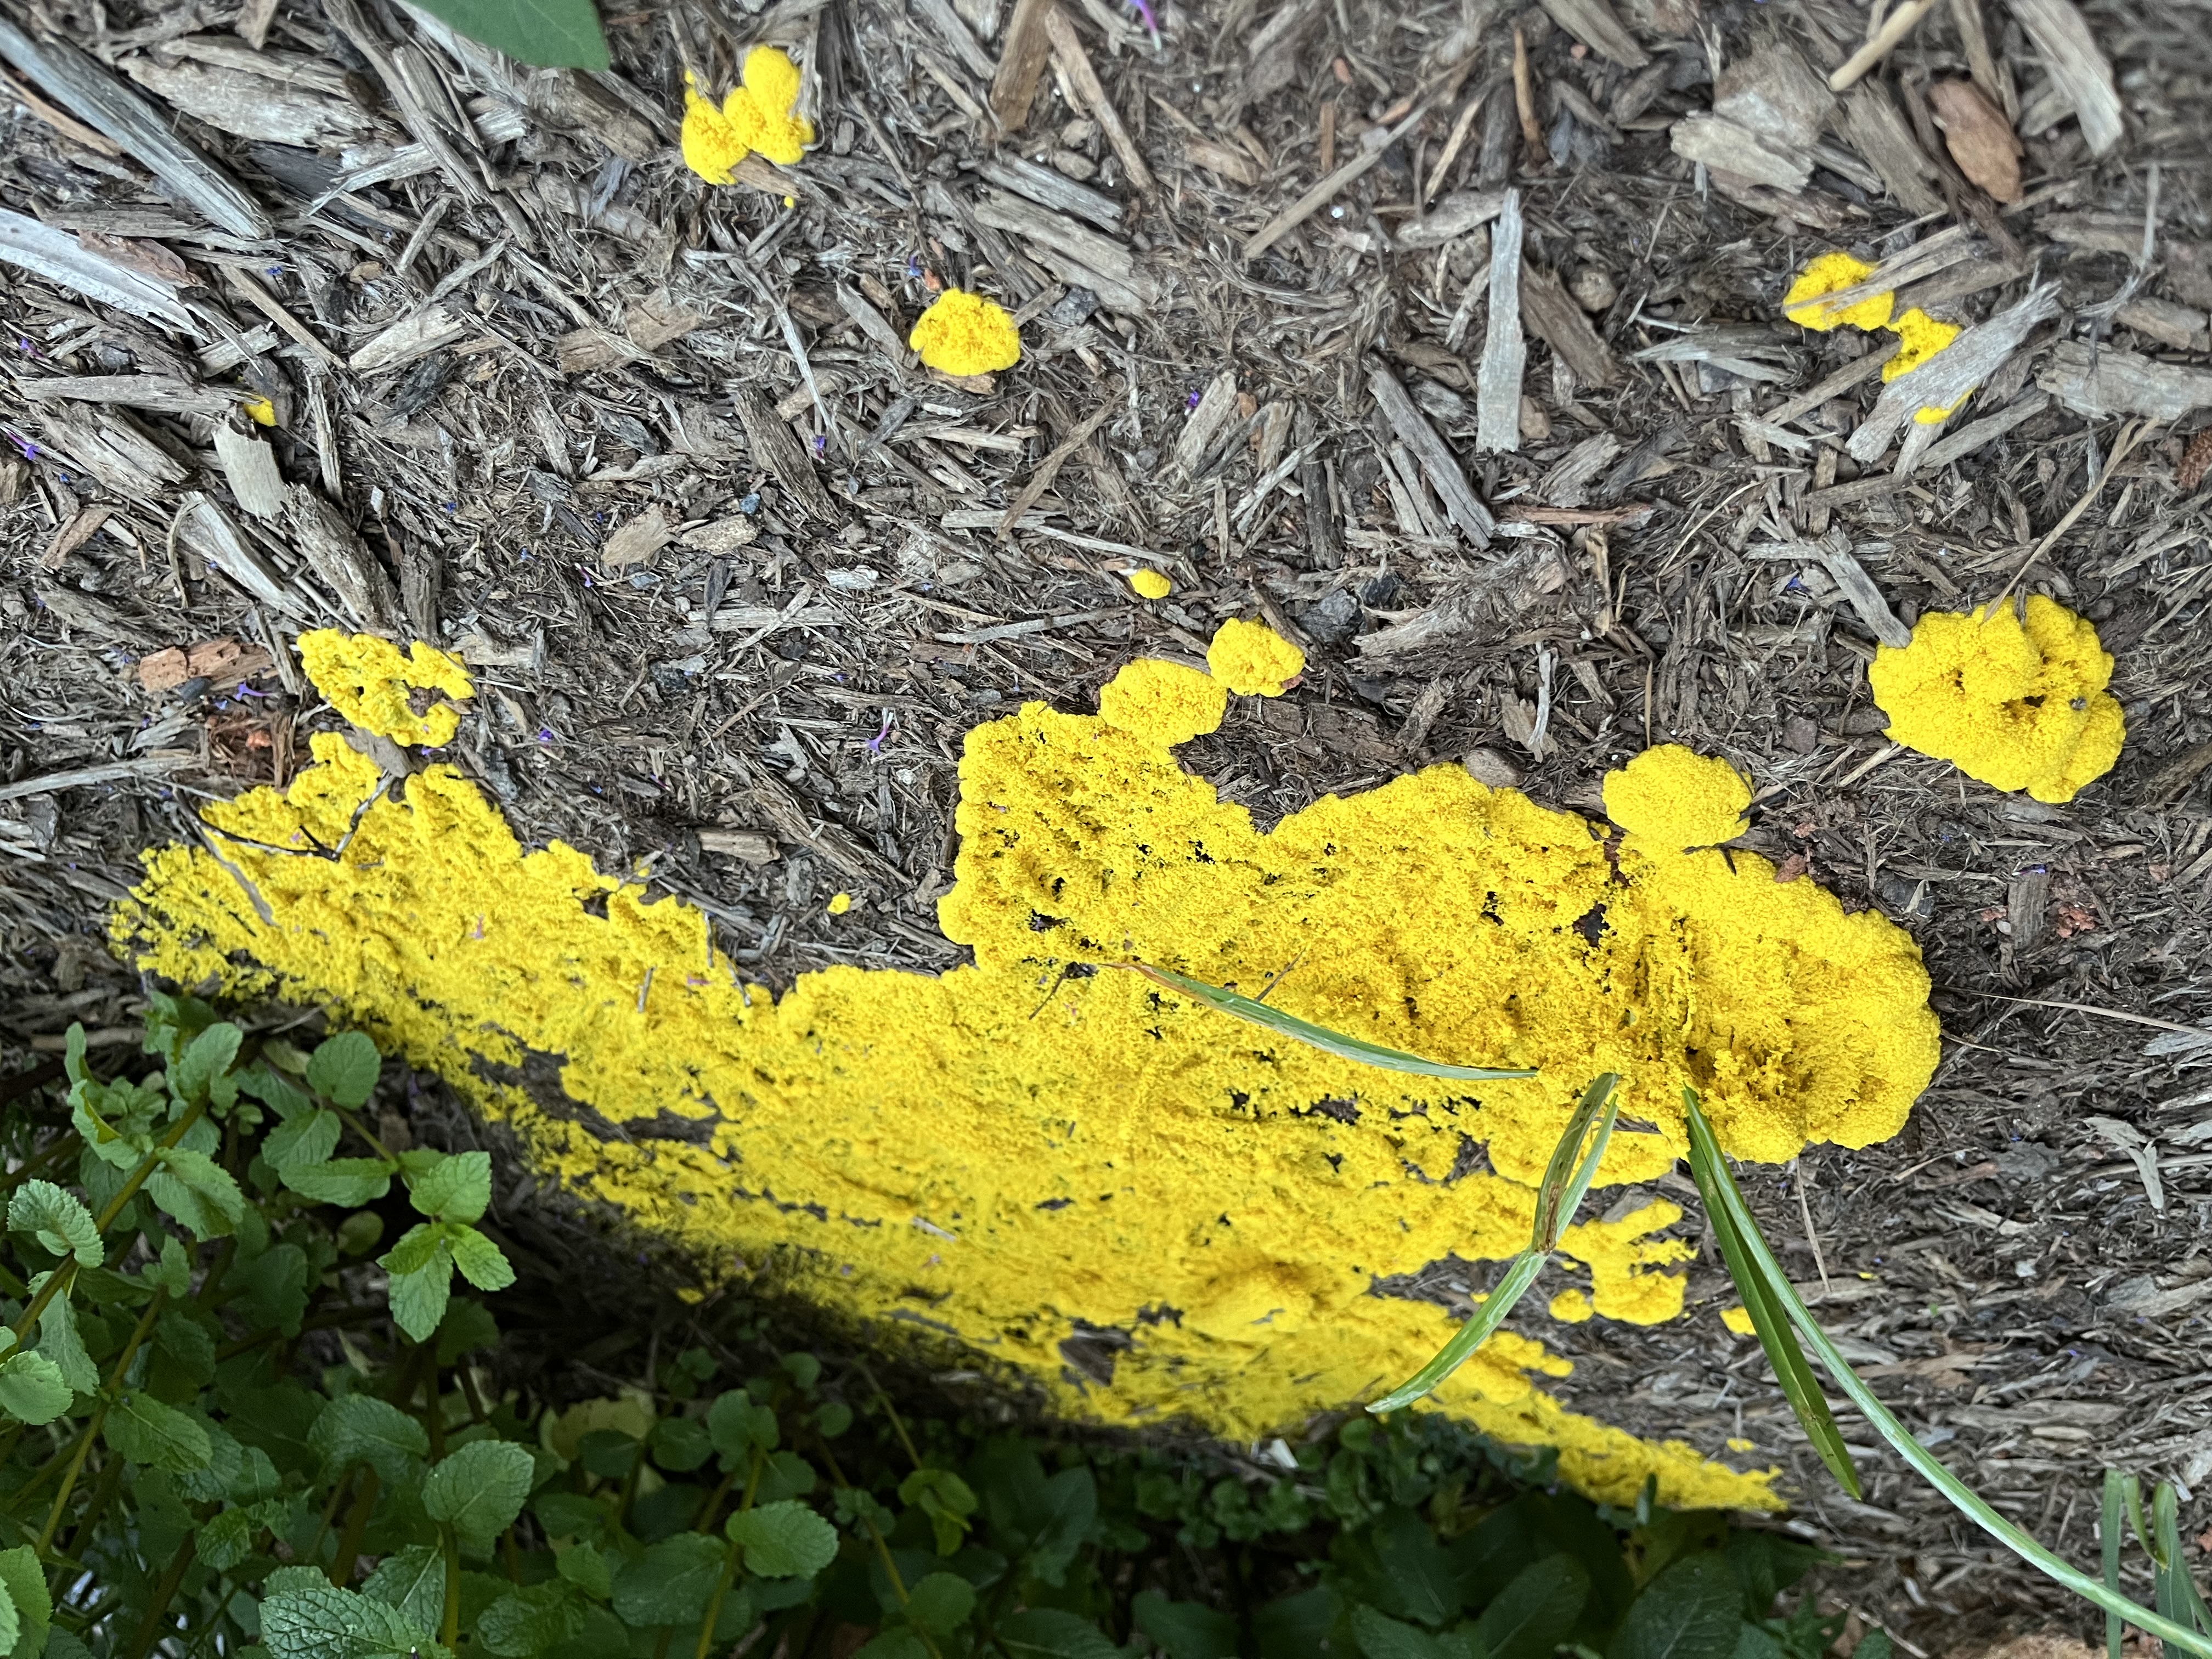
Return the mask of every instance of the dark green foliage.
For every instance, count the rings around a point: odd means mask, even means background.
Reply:
[[[489,1157],[384,1145],[371,1128],[382,1064],[366,1037],[340,1033],[308,1052],[248,1035],[193,1000],[155,998],[148,1022],[148,1077],[100,1080],[72,1042],[68,1117],[34,1098],[0,1121],[10,1258],[0,1272],[19,1345],[0,1367],[0,1504],[21,1540],[0,1551],[0,1658],[143,1659],[154,1650],[267,1659],[698,1659],[755,1636],[752,1652],[825,1650],[839,1626],[866,1629],[865,1659],[1547,1659],[1561,1651],[1610,1659],[1812,1659],[1837,1629],[1809,1609],[1778,1618],[1775,1600],[1817,1557],[1802,1547],[1708,1516],[1607,1510],[1552,1486],[1552,1458],[1510,1453],[1432,1413],[1362,1416],[1279,1456],[1268,1474],[1224,1458],[1017,1437],[931,1411],[897,1413],[867,1371],[775,1350],[769,1310],[726,1303],[717,1324],[657,1345],[643,1393],[559,1432],[556,1407],[490,1386],[501,1317],[453,1282],[494,1292],[514,1277],[496,1241]]]

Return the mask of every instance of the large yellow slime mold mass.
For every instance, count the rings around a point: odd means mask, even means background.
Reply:
[[[1688,834],[1733,833],[1741,781],[1686,756],[1644,768],[1613,805],[1632,835],[1613,849],[1592,824],[1441,766],[1347,799],[1328,796],[1264,834],[1146,732],[1036,704],[969,732],[962,763],[957,884],[939,905],[943,929],[976,960],[941,977],[840,967],[804,975],[781,999],[741,983],[697,911],[605,874],[565,844],[526,854],[495,808],[453,768],[434,764],[369,808],[342,859],[266,851],[337,842],[380,771],[330,733],[287,794],[260,788],[204,813],[274,922],[204,850],[161,848],[113,931],[143,965],[189,985],[320,1001],[456,1086],[570,1188],[696,1252],[710,1279],[743,1271],[888,1336],[905,1323],[1036,1382],[1066,1414],[1122,1423],[1183,1419],[1244,1438],[1376,1396],[1424,1362],[1454,1328],[1443,1308],[1375,1292],[1378,1281],[1445,1259],[1503,1260],[1526,1243],[1536,1182],[1580,1089],[1600,1070],[1626,1074],[1626,1112],[1650,1127],[1615,1136],[1599,1185],[1651,1181],[1685,1150],[1679,1091],[1694,1082],[1733,1153],[1775,1162],[1817,1140],[1856,1146],[1894,1133],[1934,1068],[1938,1038],[1917,948],[1902,931],[1745,852],[1679,852],[1686,820],[1662,799],[1677,774],[1702,796]],[[1569,1411],[1531,1379],[1571,1370],[1533,1340],[1501,1332],[1433,1402],[1508,1443],[1557,1446],[1563,1475],[1589,1494],[1628,1503],[1650,1474],[1669,1504],[1775,1507],[1771,1471],[1738,1473],[1680,1442],[1650,1443]],[[1559,1312],[1656,1324],[1683,1310],[1676,1206],[1631,1195],[1565,1233],[1563,1251],[1590,1275]],[[1469,1085],[1379,1072],[1277,1038],[1103,965],[1134,961],[1253,990],[1288,966],[1270,1000],[1302,1017],[1443,1060],[1542,1068],[1539,1079]],[[1103,1383],[1072,1367],[1060,1345],[1086,1331],[1115,1363]]]

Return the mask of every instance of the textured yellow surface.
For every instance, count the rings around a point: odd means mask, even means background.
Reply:
[[[1375,1293],[1376,1282],[1443,1260],[1503,1261],[1527,1243],[1537,1181],[1583,1084],[1601,1069],[1625,1073],[1624,1112],[1588,1213],[1608,1213],[1603,1189],[1655,1180],[1685,1149],[1680,1088],[1699,1085],[1724,1146],[1773,1162],[1817,1139],[1856,1146],[1895,1133],[1937,1058],[1925,973],[1906,934],[1751,854],[1609,849],[1593,825],[1442,766],[1347,799],[1328,796],[1263,835],[1157,740],[1036,703],[969,732],[962,764],[957,879],[939,918],[975,961],[941,977],[837,967],[803,975],[781,1000],[743,982],[696,910],[607,874],[564,844],[525,853],[495,808],[453,768],[434,764],[368,808],[343,859],[286,857],[251,845],[331,844],[381,781],[377,765],[328,733],[288,793],[260,789],[205,811],[274,922],[204,851],[161,848],[112,930],[143,966],[185,983],[320,1002],[452,1083],[571,1189],[692,1250],[709,1284],[734,1273],[805,1297],[890,1340],[902,1332],[1033,1381],[1067,1415],[1127,1423],[1182,1419],[1243,1439],[1376,1395],[1422,1364],[1454,1328],[1443,1308]],[[1571,1367],[1510,1330],[1496,1335],[1433,1401],[1506,1442],[1557,1445],[1563,1475],[1589,1493],[1628,1503],[1650,1474],[1674,1505],[1771,1505],[1771,1471],[1737,1472],[1680,1442],[1650,1443],[1567,1410],[1539,1384]],[[1538,1079],[1467,1085],[1377,1071],[1280,1040],[1103,964],[1151,963],[1249,990],[1279,973],[1269,1000],[1302,1017],[1444,1060],[1542,1068]],[[1600,1316],[1656,1322],[1681,1313],[1687,1244],[1658,1236],[1680,1213],[1663,1201],[1567,1230],[1560,1268]],[[1110,1382],[1085,1376],[1060,1345],[1086,1330],[1114,1331]]]
[[[1127,578],[1131,588],[1141,598],[1156,600],[1169,596],[1173,591],[1173,582],[1165,574],[1156,569],[1146,568],[1131,572]]]
[[[1277,696],[1303,672],[1306,658],[1299,647],[1261,623],[1232,617],[1218,628],[1208,648],[1209,672],[1236,695]]]
[[[1100,714],[1109,725],[1147,740],[1170,747],[1218,729],[1226,712],[1227,691],[1221,683],[1204,672],[1181,664],[1142,658],[1124,666],[1100,691]]]
[[[1878,329],[1889,324],[1894,301],[1894,294],[1884,292],[1840,308],[1821,303],[1823,297],[1857,285],[1873,274],[1875,267],[1839,250],[1819,256],[1798,276],[1783,300],[1784,314],[1791,320],[1818,331],[1829,331],[1845,324],[1864,330]]]
[[[832,896],[825,907],[827,914],[833,916],[844,915],[851,911],[854,902],[853,896],[849,892],[839,891]]]
[[[755,150],[778,165],[789,166],[800,161],[816,134],[809,119],[794,112],[801,88],[800,70],[788,56],[774,47],[755,46],[747,55],[741,71],[741,84],[729,93],[720,108],[700,94],[690,76],[686,76],[686,110],[681,134],[682,150],[686,165],[708,184],[730,185],[733,169]]]
[[[1019,332],[1009,312],[988,298],[956,289],[948,289],[921,314],[909,335],[909,344],[926,366],[956,377],[989,373],[1011,368],[1021,359]]]
[[[1740,774],[1724,759],[1700,757],[1684,746],[1669,744],[1646,750],[1607,776],[1601,789],[1607,814],[1639,848],[1668,853],[1714,846],[1745,834],[1750,826],[1742,815],[1752,801],[1751,790]]]
[[[1887,736],[1921,752],[1952,762],[1970,776],[2004,791],[2025,790],[2038,800],[2061,804],[2114,766],[2124,744],[2125,723],[2122,707],[2107,691],[2113,660],[2102,648],[2094,624],[2046,597],[2028,596],[2024,621],[2009,603],[1990,616],[1986,605],[1967,614],[1936,612],[1921,617],[1906,648],[1881,647],[1868,672],[1870,690],[1890,721]]]
[[[459,661],[419,641],[407,654],[382,637],[319,629],[300,635],[299,644],[303,666],[332,707],[353,725],[404,744],[441,746],[453,740],[460,714],[448,702],[432,702],[418,714],[413,692],[435,692],[463,701],[473,696],[472,683]]]

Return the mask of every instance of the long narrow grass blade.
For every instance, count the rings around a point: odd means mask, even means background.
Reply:
[[[2179,1532],[2177,1494],[2173,1486],[2162,1481],[2154,1487],[2153,1497],[2154,1553],[2156,1566],[2156,1599],[2160,1613],[2176,1622],[2212,1635],[2212,1615],[2189,1571]]]
[[[1997,1512],[1911,1434],[1867,1383],[1853,1370],[1806,1307],[1757,1228],[1741,1197],[1730,1183],[1719,1189],[1723,1206],[1729,1210],[1749,1260],[1773,1288],[1783,1310],[1839,1389],[1897,1454],[1962,1513],[2005,1547],[2069,1590],[2167,1644],[2171,1651],[2212,1659],[2212,1638],[2133,1602],[2101,1580],[2075,1568]],[[1701,1110],[1692,1120],[1693,1139],[1704,1121]],[[2105,1528],[2108,1540],[2118,1534],[2117,1518]]]
[[[1683,1091],[1691,1133],[1691,1165],[1725,1263],[1747,1310],[1762,1346],[1790,1406],[1823,1462],[1852,1499],[1862,1498],[1862,1486],[1833,1414],[1774,1291],[1747,1251],[1736,1212],[1749,1215],[1692,1090]]]
[[[1539,1188],[1531,1249],[1549,1254],[1589,1191],[1618,1117],[1616,1091],[1620,1079],[1617,1073],[1603,1073],[1588,1086],[1556,1147]],[[1582,1154],[1583,1142],[1595,1119],[1597,1122],[1597,1139],[1585,1157]]]
[[[2116,1598],[2121,1595],[2120,1563],[2124,1536],[2124,1493],[2126,1479],[2117,1468],[2105,1470],[2100,1534],[2104,1583]],[[2108,1610],[2106,1614],[2106,1642],[2107,1659],[2122,1659],[2124,1620],[2116,1612]]]
[[[1337,1032],[1297,1018],[1255,999],[1170,970],[1139,963],[1125,964],[1160,985],[1224,1012],[1340,1057],[1398,1072],[1459,1080],[1483,1080],[1527,1078],[1536,1075],[1534,1070],[1474,1067],[1433,1060]]]
[[[1379,1414],[1407,1407],[1433,1390],[1462,1365],[1496,1329],[1535,1279],[1547,1259],[1545,1255],[1528,1249],[1516,1257],[1499,1283],[1445,1346],[1403,1385],[1367,1407],[1370,1413]]]

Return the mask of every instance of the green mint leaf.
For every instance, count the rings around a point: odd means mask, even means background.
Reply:
[[[540,66],[605,70],[610,64],[608,48],[592,0],[430,0],[422,8],[462,33],[525,63]]]
[[[197,1558],[216,1572],[226,1572],[246,1559],[252,1552],[252,1544],[258,1528],[254,1516],[248,1508],[231,1508],[200,1525]]]
[[[696,1625],[702,1618],[715,1586],[720,1583],[725,1560],[725,1547],[714,1540],[697,1533],[684,1533],[653,1545],[618,1569],[613,1580],[612,1603],[616,1613],[634,1628]]]
[[[911,1624],[934,1635],[948,1636],[970,1616],[977,1601],[975,1587],[965,1579],[951,1573],[935,1572],[926,1576],[910,1588],[905,1614]],[[1235,1620],[1218,1613],[1212,1615],[1230,1626],[1231,1641],[1225,1651],[1225,1659],[1236,1659]]]
[[[33,1426],[43,1425],[62,1414],[72,1401],[74,1392],[52,1359],[35,1352],[17,1352],[0,1363],[0,1413]]]
[[[553,1582],[513,1590],[500,1597],[480,1614],[475,1626],[477,1639],[485,1651],[501,1659],[532,1659],[550,1648],[581,1632],[586,1619],[587,1606],[580,1593],[564,1582]]]
[[[612,1570],[606,1557],[592,1544],[580,1541],[560,1553],[556,1562],[558,1576],[595,1600],[605,1601],[612,1594]]]
[[[471,1285],[486,1292],[506,1289],[514,1282],[515,1273],[501,1250],[493,1241],[473,1227],[447,1222],[445,1238],[455,1264]]]
[[[1059,1609],[1033,1608],[1012,1614],[996,1626],[1000,1646],[1012,1659],[1121,1659],[1121,1650],[1085,1619]]]
[[[262,1060],[238,1073],[240,1091],[270,1106],[280,1119],[286,1121],[319,1109],[313,1100],[290,1078],[265,1061],[270,1056],[270,1046],[264,1045]]]
[[[100,1238],[92,1214],[77,1197],[48,1181],[32,1180],[17,1189],[8,1206],[8,1225],[10,1231],[34,1233],[42,1247],[56,1256],[73,1255],[82,1267],[97,1267],[104,1259]]]
[[[367,1102],[379,1080],[381,1061],[373,1040],[362,1032],[347,1030],[324,1040],[313,1053],[307,1066],[306,1080],[309,1087],[345,1109],[358,1108]]]
[[[393,1165],[381,1158],[337,1158],[318,1164],[291,1167],[280,1166],[280,1174],[285,1186],[313,1201],[354,1208],[381,1200],[389,1193]]]
[[[434,1545],[410,1545],[386,1558],[362,1584],[362,1594],[397,1608],[410,1625],[424,1629],[436,1628],[441,1623],[445,1595],[446,1571],[442,1551]]]
[[[433,1224],[419,1223],[411,1227],[377,1263],[393,1275],[417,1273],[438,1260],[445,1243],[438,1229]]]
[[[37,1655],[44,1649],[52,1620],[52,1607],[43,1571],[33,1547],[22,1545],[0,1552],[0,1589],[4,1590],[17,1620],[17,1634],[11,1641],[0,1635],[0,1653]]]
[[[788,1501],[761,1505],[731,1516],[725,1530],[732,1540],[743,1547],[747,1571],[761,1577],[796,1577],[811,1576],[825,1569],[837,1554],[838,1535],[834,1527],[803,1504]]]
[[[450,1300],[453,1260],[441,1250],[430,1265],[414,1273],[392,1274],[388,1282],[388,1297],[394,1322],[413,1341],[427,1341],[440,1325]]]
[[[142,1394],[131,1394],[112,1408],[104,1425],[104,1436],[112,1450],[127,1460],[178,1474],[188,1474],[207,1467],[214,1458],[213,1444],[202,1425],[181,1411]]]
[[[332,1401],[324,1407],[307,1435],[308,1448],[319,1458],[324,1479],[335,1482],[350,1463],[367,1461],[389,1489],[406,1486],[414,1477],[412,1460],[426,1458],[429,1443],[422,1425],[413,1417],[386,1401],[368,1395],[353,1395]]]
[[[200,1241],[234,1232],[245,1212],[246,1200],[234,1178],[204,1152],[179,1146],[159,1150],[161,1169],[148,1180],[145,1189],[159,1206],[191,1231]]]
[[[169,1067],[168,1079],[173,1094],[188,1104],[206,1101],[220,1110],[227,1109],[235,1100],[238,1085],[228,1071],[239,1051],[243,1035],[238,1027],[226,1021],[206,1026],[185,1045]]]
[[[95,1394],[100,1387],[99,1376],[82,1341],[67,1291],[57,1295],[40,1313],[39,1352],[55,1363],[63,1378],[76,1393]],[[40,1274],[29,1284],[34,1293],[42,1287],[48,1275]]]
[[[649,1442],[655,1463],[664,1470],[682,1474],[697,1468],[714,1454],[713,1442],[705,1425],[696,1419],[673,1417],[662,1419],[655,1425]]]
[[[1741,1591],[1723,1553],[1705,1551],[1680,1559],[1660,1572],[1634,1601],[1607,1648],[1607,1659],[1691,1659],[1692,1656],[1730,1650],[1741,1622]],[[1499,1600],[1513,1591],[1510,1584]]]
[[[490,1155],[483,1151],[443,1155],[423,1173],[410,1176],[410,1199],[417,1212],[433,1218],[463,1224],[477,1222],[489,1206],[490,1194]]]
[[[775,1412],[756,1403],[744,1389],[732,1389],[717,1397],[706,1419],[714,1449],[725,1459],[725,1467],[734,1468],[749,1458],[753,1449],[771,1450],[778,1444],[779,1431]]]
[[[174,1237],[163,1237],[158,1261],[148,1264],[139,1277],[150,1288],[167,1290],[173,1297],[180,1297],[189,1293],[191,1282],[191,1260],[180,1243]]]
[[[343,1127],[337,1113],[312,1107],[307,1110],[289,1117],[264,1137],[261,1148],[262,1156],[278,1171],[320,1164],[330,1159],[342,1135]]]
[[[462,1540],[486,1550],[519,1516],[536,1475],[536,1463],[527,1449],[511,1442],[478,1441],[463,1446],[432,1468],[421,1490],[423,1510],[431,1519],[451,1526]]]

